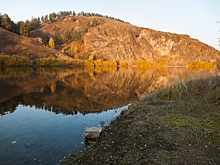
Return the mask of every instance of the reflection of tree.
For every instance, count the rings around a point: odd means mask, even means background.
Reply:
[[[5,102],[0,104],[0,109],[1,115],[3,115],[7,112],[13,113],[18,105],[18,101],[17,103],[15,100],[11,100],[7,102]]]
[[[56,82],[54,82],[50,84],[50,89],[52,93],[54,93],[56,89]]]

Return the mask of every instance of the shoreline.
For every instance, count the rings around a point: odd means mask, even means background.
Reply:
[[[185,83],[179,83],[169,87],[160,90],[129,106],[128,110],[122,112],[120,116],[115,119],[108,127],[105,127],[100,137],[94,142],[89,144],[74,154],[71,154],[61,161],[62,164],[110,164],[185,164],[197,164],[201,165],[214,164],[220,164],[220,98],[217,96],[220,91],[220,78],[216,77],[203,80],[196,81]]]

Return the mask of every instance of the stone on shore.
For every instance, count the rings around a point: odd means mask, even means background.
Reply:
[[[85,132],[85,138],[86,140],[90,140],[95,139],[99,137],[102,131],[102,128],[100,127],[86,127]]]

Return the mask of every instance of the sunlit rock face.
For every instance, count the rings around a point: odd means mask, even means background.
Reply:
[[[219,51],[195,39],[190,38],[190,36],[186,35],[182,35],[157,31],[151,29],[143,28],[138,27],[124,24],[119,22],[115,22],[114,24],[110,24],[106,23],[95,28],[91,28],[87,34],[84,37],[85,52],[92,54],[96,58],[107,60],[126,61],[132,64],[137,60],[144,60],[152,62],[167,61],[169,65],[187,65],[188,62],[197,60],[208,61],[214,61],[219,55]]]

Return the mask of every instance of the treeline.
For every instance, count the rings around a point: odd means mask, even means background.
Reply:
[[[31,21],[27,20],[25,22],[23,21],[19,21],[16,23],[13,21],[12,21],[10,17],[6,14],[1,15],[1,12],[0,14],[0,27],[1,27],[7,30],[24,36],[28,36],[29,35],[29,31],[30,31],[40,26],[41,22],[39,19],[40,18],[32,18]]]
[[[74,16],[78,15],[79,16],[91,17],[94,16],[112,19],[118,21],[129,24],[129,22],[126,22],[120,19],[108,16],[105,16],[101,14],[95,13],[83,12],[83,11],[78,13],[77,15],[75,11],[61,11],[57,13],[54,12],[37,18],[33,18],[29,21],[30,20],[23,21],[19,21],[16,23],[7,15],[9,14],[3,14],[3,16],[0,12],[0,27],[1,27],[7,30],[24,36],[28,36],[30,31],[35,29],[39,27],[41,23],[44,23],[49,21],[52,22],[57,20],[66,18],[67,17],[71,17],[72,22],[73,21],[76,21],[76,18]],[[92,23],[90,23],[92,27],[93,25],[95,26],[99,22],[95,21]]]

